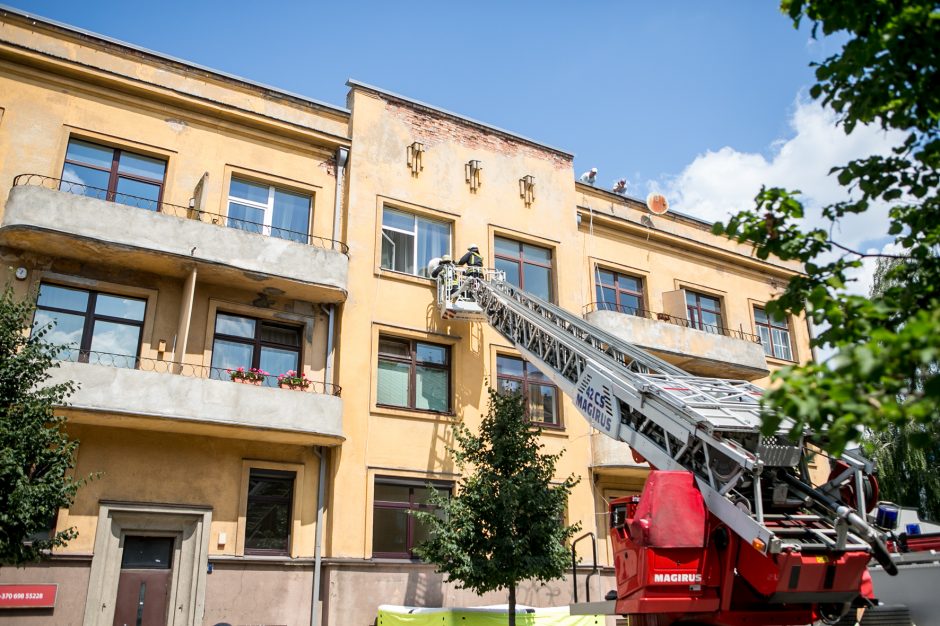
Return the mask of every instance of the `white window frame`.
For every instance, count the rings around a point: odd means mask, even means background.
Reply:
[[[236,176],[232,176],[229,182],[229,192],[227,196],[226,211],[228,214],[230,203],[234,202],[246,206],[263,210],[262,234],[266,236],[271,236],[274,204],[276,186],[268,184],[268,196],[267,203],[263,204],[236,196],[233,196],[231,192],[232,186],[232,181],[237,180],[246,183],[259,186],[264,186],[264,183]],[[301,193],[308,198],[308,233],[297,233],[303,235],[307,238],[306,241],[309,242],[311,217],[310,210],[312,206],[312,196],[303,192],[292,192],[295,193]],[[238,219],[234,218],[226,216],[230,219]],[[290,191],[283,188],[286,191]]]
[[[765,355],[769,357],[792,362],[796,361],[793,347],[790,323],[788,318],[781,320],[773,320],[763,307],[754,305],[756,334],[760,337],[764,348]],[[755,318],[758,310],[763,311],[768,323],[760,322]],[[787,355],[783,356],[777,352],[782,352],[785,347]],[[786,324],[786,330],[775,323],[780,324]],[[785,341],[777,341],[778,336],[782,336]],[[768,342],[764,341],[764,333],[765,329]]]
[[[393,249],[392,257],[395,258],[394,251],[396,244],[391,238],[386,235],[386,230],[412,236],[413,241],[412,250],[412,263],[414,271],[410,273],[390,267],[382,267],[385,269],[415,276],[425,276],[420,271],[427,268],[420,268],[417,263],[418,233],[418,224],[419,220],[446,225],[448,229],[448,247],[452,249],[453,237],[453,232],[452,223],[444,220],[438,220],[430,218],[391,206],[385,204],[382,208],[381,236],[385,240],[387,240]],[[409,231],[399,228],[391,226],[386,226],[384,222],[384,215],[386,210],[391,211],[408,216],[412,219],[413,229]],[[447,253],[452,254],[451,249]]]

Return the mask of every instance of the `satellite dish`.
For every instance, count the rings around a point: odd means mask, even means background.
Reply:
[[[647,197],[646,202],[647,208],[653,213],[659,215],[665,214],[669,208],[668,200],[662,194],[654,193],[650,193]]]
[[[435,257],[430,259],[427,267],[427,271],[429,275],[437,268],[441,261],[441,257]]]

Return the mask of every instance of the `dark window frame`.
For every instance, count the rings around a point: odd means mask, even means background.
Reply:
[[[447,415],[453,413],[453,364],[451,347],[448,345],[393,335],[385,334],[379,334],[378,362],[385,361],[409,365],[409,389],[407,406],[380,403],[376,397],[376,405],[380,407]],[[417,408],[417,370],[418,366],[447,372],[447,408],[442,411],[431,409]],[[417,349],[419,343],[443,349],[445,354],[445,363],[441,364],[425,361],[418,361],[417,356]],[[403,344],[408,343],[409,357],[381,351],[381,344],[382,340],[399,342]]]
[[[536,367],[523,358],[509,354],[497,354],[497,389],[502,391],[501,381],[505,380],[519,383],[522,396],[525,403],[526,418],[532,423],[539,425],[542,429],[565,430],[564,420],[561,414],[560,389],[551,380],[541,379],[533,380],[532,385],[549,386],[555,390],[554,397],[554,413],[559,421],[555,423],[534,420],[530,419],[529,368],[539,371]],[[523,377],[499,373],[499,358],[511,359],[521,362],[523,367]]]
[[[95,323],[97,320],[130,326],[135,326],[139,329],[136,349],[134,355],[118,355],[122,356],[133,356],[135,363],[135,369],[141,352],[143,336],[143,328],[146,317],[146,311],[149,303],[147,298],[136,297],[101,291],[85,289],[68,285],[49,282],[40,282],[40,291],[44,285],[88,293],[88,299],[85,312],[39,304],[37,299],[35,311],[45,311],[83,317],[82,336],[78,348],[78,363],[89,363]],[[139,321],[121,317],[102,315],[94,313],[99,295],[137,300],[144,302],[144,315]]]
[[[73,159],[69,159],[66,151],[66,156],[63,160],[62,176],[64,176],[66,164],[70,164],[109,173],[109,177],[105,200],[115,203],[117,195],[128,195],[117,191],[117,186],[120,179],[124,178],[158,186],[159,191],[155,209],[158,213],[163,205],[163,198],[165,189],[168,161],[164,159],[164,174],[161,180],[119,171],[120,157],[124,152],[132,155],[161,160],[161,157],[156,157],[126,149],[96,142],[76,136],[69,138],[69,144],[74,140],[94,145],[100,148],[112,150],[112,161],[110,169]]]
[[[722,303],[720,297],[685,289],[687,296],[692,294],[695,298],[695,305],[688,304],[688,299],[686,299],[686,307],[689,317],[689,323],[692,328],[717,334],[724,334],[724,319],[722,311]],[[702,312],[714,314],[717,318],[719,324],[707,324],[703,322]],[[702,306],[701,298],[707,298],[716,302],[718,306],[717,310],[710,309]]]
[[[616,311],[632,315],[641,315],[645,310],[644,287],[644,282],[642,277],[630,275],[600,266],[596,266],[595,275],[596,280],[595,289],[595,297],[598,298],[597,306],[600,308],[611,303],[602,302],[598,296],[597,291],[604,288],[613,289],[615,296],[614,306]],[[639,286],[639,292],[620,286],[620,278],[630,279],[637,282]],[[637,298],[640,305],[639,307],[625,306],[621,301],[621,294]],[[614,284],[604,283],[601,272],[607,272],[612,274],[614,279]]]
[[[253,477],[265,479],[265,478],[282,482],[289,481],[290,485],[289,496],[286,498],[274,496],[268,496],[252,495],[250,491],[246,494],[246,522],[244,544],[244,555],[251,555],[290,556],[291,546],[293,537],[292,533],[294,518],[294,493],[296,486],[297,473],[293,471],[259,468],[251,467],[249,471],[249,486]],[[248,544],[249,539],[247,525],[248,513],[253,502],[281,504],[286,503],[288,508],[286,546],[285,550],[266,548],[251,548]]]
[[[496,253],[497,246],[494,245],[494,259],[497,259],[508,262],[516,263],[518,267],[519,283],[518,287],[524,291],[526,290],[525,281],[525,266],[530,265],[547,269],[549,272],[549,278],[548,283],[550,291],[548,301],[555,302],[555,294],[556,290],[554,268],[555,250],[551,248],[507,237],[497,235],[495,238],[507,242],[512,242],[518,246],[518,256],[514,257],[508,256],[504,254]],[[550,261],[548,263],[535,259],[530,259],[525,256],[524,249],[527,245],[544,250],[549,252]]]
[[[373,483],[373,487],[382,484],[387,485],[404,486],[409,488],[409,502],[399,501],[379,500],[373,497],[373,558],[387,558],[421,560],[414,553],[414,534],[417,521],[412,515],[407,514],[405,545],[406,552],[391,552],[375,551],[374,546],[376,509],[435,511],[438,508],[428,504],[422,504],[415,502],[414,490],[432,487],[439,491],[446,491],[449,496],[453,496],[454,484],[450,481],[410,479],[386,476],[376,476]]]
[[[781,321],[772,319],[764,308],[756,305],[754,307],[756,335],[761,336],[760,328],[766,328],[769,342],[762,342],[766,356],[790,362],[796,362],[793,342],[793,338],[788,318]],[[773,331],[774,329],[786,332],[787,336],[787,341],[790,353],[789,357],[778,355],[776,346],[773,340]],[[768,322],[766,323],[762,322],[757,319],[757,311],[762,311]]]
[[[250,364],[243,367],[247,368],[260,368],[261,348],[268,347],[297,352],[298,371],[302,371],[304,360],[303,362],[304,335],[302,326],[287,324],[266,319],[238,313],[233,313],[223,310],[216,310],[216,322],[213,327],[212,350],[214,355],[216,348],[216,339],[220,338],[224,340],[252,346],[252,358]],[[216,332],[219,314],[253,320],[255,324],[255,336],[251,339],[240,336]],[[298,337],[298,346],[262,340],[262,329],[264,325],[274,326],[279,328],[296,332]],[[276,377],[280,372],[269,372]]]

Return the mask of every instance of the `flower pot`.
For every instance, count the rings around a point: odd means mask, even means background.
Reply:
[[[281,382],[278,386],[282,389],[287,389],[303,391],[305,388],[305,386],[301,384],[293,384]]]
[[[238,378],[234,378],[233,381],[237,383],[257,386],[261,386],[265,379],[254,379]]]

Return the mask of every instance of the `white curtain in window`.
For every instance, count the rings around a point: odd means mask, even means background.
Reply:
[[[439,257],[450,252],[450,225],[446,223],[427,220],[418,218],[417,260],[416,267],[420,275],[428,276],[427,265],[432,258]]]

